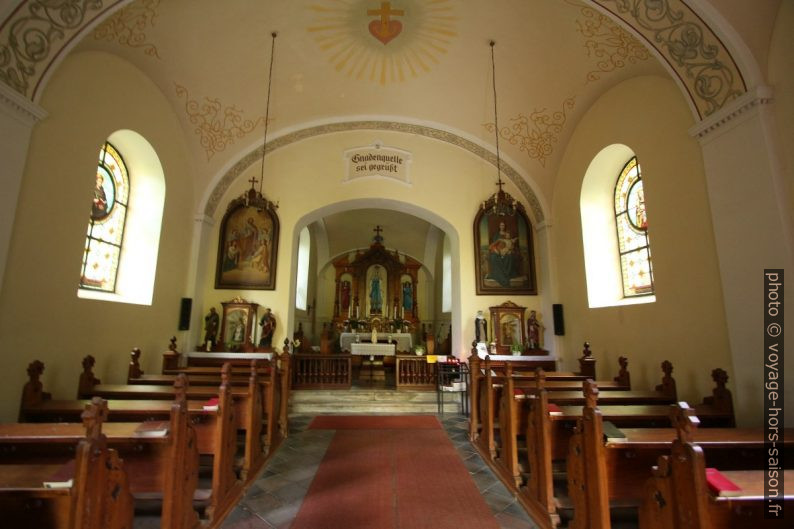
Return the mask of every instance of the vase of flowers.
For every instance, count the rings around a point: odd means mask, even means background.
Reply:
[[[510,347],[511,353],[512,355],[517,356],[521,355],[522,353],[522,348],[520,344],[512,344]]]
[[[414,351],[417,356],[421,356],[421,355],[425,354],[425,347],[421,345],[417,345],[416,347],[415,345]]]

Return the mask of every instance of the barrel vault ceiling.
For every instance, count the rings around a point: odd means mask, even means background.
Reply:
[[[199,183],[199,195],[207,192],[228,168],[250,154],[263,137],[272,31],[277,31],[268,139],[282,137],[319,125],[376,121],[382,129],[394,122],[450,134],[494,151],[494,121],[489,39],[495,40],[496,79],[501,147],[525,198],[534,194],[550,202],[557,166],[576,123],[599,96],[622,81],[647,74],[672,78],[670,68],[639,32],[629,33],[615,18],[602,15],[604,6],[618,13],[621,2],[564,0],[391,0],[136,0],[128,3],[106,0],[7,1],[0,11],[0,80],[34,101],[40,101],[47,85],[35,60],[36,46],[19,44],[41,39],[39,55],[51,54],[49,47],[63,46],[63,54],[101,51],[134,64],[159,87],[181,121]],[[739,74],[728,80],[727,89],[710,100],[693,98],[696,113],[704,115],[747,89]],[[663,0],[676,9],[682,0]],[[26,77],[24,64],[34,72]]]

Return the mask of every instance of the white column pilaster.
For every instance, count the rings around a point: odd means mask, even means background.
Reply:
[[[5,270],[9,254],[17,203],[27,157],[33,126],[47,116],[47,112],[4,84],[0,82],[0,161],[0,188],[2,192],[0,196],[0,288],[2,288]]]
[[[213,270],[208,270],[206,257],[211,250],[211,236],[214,222],[212,218],[202,213],[195,216],[190,256],[186,281],[186,297],[191,297],[193,300],[191,320],[191,330],[186,338],[186,342],[183,346],[185,351],[192,351],[196,349],[197,345],[203,338],[203,298],[204,290],[203,286],[213,281],[210,276]]]
[[[748,93],[727,108],[699,124],[689,132],[699,140],[702,148],[715,240],[719,263],[726,320],[733,364],[732,369],[733,379],[728,383],[733,393],[737,419],[741,425],[760,425],[763,393],[763,269],[768,268],[783,268],[792,273],[792,232],[791,217],[779,155],[779,143],[771,109],[772,89],[761,87]],[[787,417],[794,418],[794,392],[787,391]],[[785,287],[786,300],[794,304],[794,275]],[[793,309],[785,313],[786,328],[791,328]],[[794,381],[794,362],[789,362],[786,371]],[[786,426],[794,424],[793,420],[786,420]]]

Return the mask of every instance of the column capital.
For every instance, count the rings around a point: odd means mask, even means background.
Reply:
[[[773,101],[773,88],[762,85],[750,90],[707,118],[704,119],[689,129],[690,135],[702,143],[709,141],[723,132],[730,129],[743,121],[741,118],[745,117],[754,109],[760,106],[768,104]]]
[[[0,82],[0,108],[10,116],[32,127],[33,125],[47,117],[48,114],[45,109],[32,102],[16,91],[4,83]]]

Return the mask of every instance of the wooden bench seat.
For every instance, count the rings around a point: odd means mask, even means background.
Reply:
[[[787,520],[766,518],[764,514],[770,503],[764,495],[765,473],[763,469],[745,470],[732,470],[718,467],[719,472],[741,489],[734,497],[717,496],[708,489],[706,482],[706,466],[712,467],[711,459],[704,446],[695,441],[697,423],[689,413],[680,412],[677,427],[677,438],[672,441],[668,454],[659,458],[644,486],[642,504],[640,510],[640,529],[743,529],[757,527],[776,529],[789,528],[792,524],[791,511],[794,507],[794,494],[784,494],[779,500],[789,512]],[[794,471],[787,469],[782,472],[781,484],[794,479]],[[781,459],[791,465],[791,456]],[[791,452],[791,441],[787,441],[787,451]]]
[[[694,417],[688,416],[694,411],[683,402],[667,409],[676,428],[644,430],[640,429],[619,429],[626,437],[606,437],[604,426],[605,417],[595,403],[596,388],[592,386],[585,389],[595,394],[589,399],[570,441],[568,457],[568,493],[574,508],[574,518],[569,529],[590,528],[609,529],[610,503],[616,501],[625,506],[638,506],[642,500],[643,487],[649,476],[649,470],[661,455],[669,454],[674,439],[679,436],[682,423],[693,424]],[[732,428],[694,430],[688,438],[696,440],[710,466],[731,469],[749,469],[763,467],[766,455],[763,441],[764,433],[761,429],[745,429],[738,431]],[[779,448],[794,456],[794,439]]]
[[[217,387],[225,376],[226,383],[230,386],[236,412],[238,430],[256,431],[263,428],[265,438],[263,442],[266,450],[273,449],[286,436],[285,432],[288,428],[285,405],[288,394],[285,390],[283,373],[274,368],[261,369],[260,361],[252,360],[246,375],[240,374],[234,376],[229,366],[226,372],[218,371],[218,377],[204,375],[200,379],[217,381],[214,386],[206,385],[192,386],[192,381],[198,377],[189,377],[190,387],[188,391],[188,399],[207,401],[216,397],[218,392]],[[151,379],[154,383],[142,384],[140,378],[136,384],[102,384],[92,375],[93,360],[90,356],[83,360],[84,371],[78,384],[78,399],[96,395],[109,400],[134,400],[138,401],[170,399],[173,393],[173,381],[178,375],[152,375]],[[133,350],[133,360],[138,360],[137,350]],[[263,421],[260,429],[254,423],[258,420]],[[264,378],[259,376],[263,371],[268,375]],[[250,467],[246,466],[246,474]]]
[[[96,409],[97,420],[102,422],[102,429],[107,445],[115,450],[124,461],[131,493],[137,498],[162,500],[161,528],[192,529],[199,526],[198,516],[193,509],[193,500],[209,497],[197,491],[199,457],[196,445],[196,434],[188,419],[183,395],[178,395],[174,402],[170,403],[170,418],[161,424],[168,431],[162,435],[151,437],[139,434],[143,423],[107,423],[107,402],[95,397],[87,407]],[[0,425],[0,469],[9,464],[39,465],[56,463],[62,465],[71,459],[76,444],[86,434],[84,425],[76,423],[15,423]]]
[[[127,480],[128,475],[115,450],[109,449],[106,440],[101,431],[100,411],[94,407],[85,411],[84,419],[86,423],[82,438],[77,442],[73,457],[72,485],[60,489],[46,488],[42,484],[55,478],[64,465],[54,464],[22,464],[16,463],[0,464],[0,518],[4,527],[47,529],[129,529],[133,523],[133,501]]]
[[[203,410],[204,401],[193,402],[188,408],[196,435],[195,444],[200,455],[212,457],[212,489],[206,514],[211,520],[221,516],[231,508],[241,495],[243,484],[237,477],[238,467],[243,480],[253,476],[264,463],[264,450],[261,436],[263,420],[261,413],[260,393],[254,369],[246,398],[233,399],[231,390],[226,381],[231,369],[225,365],[221,386],[214,392],[218,399],[218,408],[214,411]],[[170,401],[136,399],[109,401],[118,407],[107,412],[110,418],[119,421],[138,420],[143,417],[150,419],[160,419]],[[43,401],[23,403],[20,415],[27,420],[73,420],[80,401]],[[168,388],[171,395],[185,395],[185,400],[190,392],[186,375],[179,375],[174,388]],[[244,456],[240,466],[236,461],[238,429],[245,430]],[[23,395],[32,393],[23,389]]]

